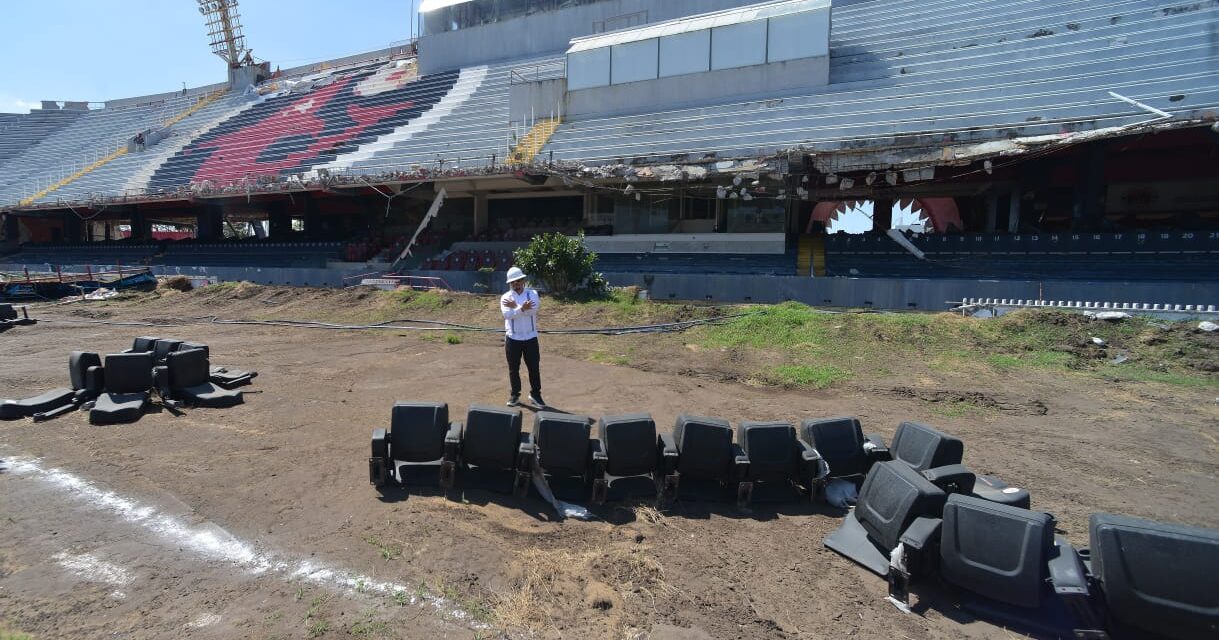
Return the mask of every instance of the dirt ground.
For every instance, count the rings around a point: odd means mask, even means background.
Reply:
[[[208,343],[214,364],[254,369],[261,373],[238,408],[151,412],[135,424],[91,427],[79,411],[47,422],[0,421],[0,626],[41,638],[567,637],[586,638],[1009,638],[1020,634],[972,618],[956,606],[952,593],[930,584],[915,590],[933,604],[921,614],[904,614],[885,602],[885,581],[824,548],[821,540],[841,523],[840,511],[806,503],[760,504],[747,514],[722,504],[686,500],[663,512],[646,503],[607,505],[597,522],[555,521],[536,495],[521,503],[495,491],[469,490],[449,498],[423,486],[381,497],[366,481],[370,429],[387,426],[390,404],[405,399],[446,401],[455,420],[473,403],[501,404],[507,393],[501,342],[492,334],[464,334],[452,344],[443,332],[343,331],[191,322],[194,316],[263,317],[273,305],[283,317],[317,318],[330,306],[359,307],[364,294],[256,289],[211,296],[196,292],[109,306],[37,306],[30,311],[44,322],[0,334],[0,397],[24,397],[66,384],[67,351],[79,349],[110,353],[127,348],[135,335],[161,335]],[[914,419],[936,425],[964,439],[968,466],[1030,489],[1035,507],[1055,514],[1062,534],[1086,546],[1088,514],[1104,511],[1219,528],[1219,407],[1214,389],[1067,377],[1027,370],[997,376],[892,365],[902,375],[856,380],[821,390],[765,386],[731,375],[734,358],[694,353],[677,333],[663,336],[544,336],[542,366],[546,399],[556,408],[592,416],[647,410],[664,430],[683,412],[740,420],[857,415],[867,431],[891,436],[899,421]],[[89,319],[161,322],[160,327],[81,323]],[[483,316],[457,315],[467,323],[494,326],[491,308]],[[945,404],[965,402],[969,412],[943,411]],[[597,318],[564,317],[574,327]],[[631,349],[630,365],[611,357]]]

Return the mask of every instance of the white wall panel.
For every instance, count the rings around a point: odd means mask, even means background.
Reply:
[[[711,40],[711,66],[712,70],[727,69],[766,63],[766,40],[767,24],[765,19],[713,28]]]
[[[620,84],[645,80],[657,79],[658,69],[658,39],[654,38],[646,40],[615,45],[611,47],[611,84]]]
[[[708,71],[710,62],[710,28],[704,30],[661,37],[659,47],[660,52],[659,77],[666,77]]]
[[[568,77],[567,81],[569,91],[594,87],[606,86],[610,85],[610,48],[601,48],[573,53],[568,55],[567,73]]]

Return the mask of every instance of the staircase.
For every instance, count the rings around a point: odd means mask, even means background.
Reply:
[[[821,277],[825,277],[825,258],[824,235],[815,235],[803,234],[799,238],[797,261],[797,275]]]
[[[544,118],[537,122],[526,135],[521,138],[511,153],[508,161],[512,164],[529,164],[553,135],[561,123],[561,117]]]

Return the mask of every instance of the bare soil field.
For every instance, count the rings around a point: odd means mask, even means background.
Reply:
[[[446,401],[455,420],[472,404],[501,404],[507,389],[500,336],[420,323],[421,319],[495,328],[494,298],[236,286],[135,295],[109,302],[33,306],[40,324],[0,333],[0,397],[23,397],[66,385],[68,351],[118,352],[140,334],[207,342],[214,363],[259,371],[244,404],[230,409],[155,410],[134,424],[92,427],[80,411],[45,422],[0,422],[0,635],[41,638],[494,638],[1011,638],[1021,634],[969,616],[949,591],[932,584],[916,586],[917,597],[931,606],[920,614],[904,614],[885,602],[885,581],[823,547],[821,540],[841,522],[842,511],[809,502],[760,504],[743,514],[730,505],[685,500],[662,512],[647,502],[605,505],[594,522],[557,521],[542,500],[462,487],[449,497],[422,485],[380,496],[366,480],[370,431],[387,425],[392,402],[406,399]],[[851,313],[810,320],[784,307],[764,325],[728,324],[673,333],[543,336],[542,368],[545,396],[557,409],[594,416],[647,410],[665,430],[681,412],[757,420],[853,415],[888,438],[902,420],[924,420],[964,439],[968,466],[1030,489],[1034,508],[1055,513],[1061,534],[1086,547],[1088,515],[1098,510],[1219,528],[1219,380],[1214,372],[1219,336],[1193,333],[1185,325],[1093,328],[1077,317],[1030,317],[997,324],[993,336],[945,313],[891,321]],[[606,327],[736,315],[742,310],[662,304],[554,304],[543,304],[542,327]],[[439,330],[344,330],[212,323],[211,316],[227,319],[309,319],[354,323],[396,321]],[[1012,347],[1052,329],[1052,349]],[[1140,369],[1106,364],[1122,352]],[[1103,333],[1103,349],[1087,338]]]

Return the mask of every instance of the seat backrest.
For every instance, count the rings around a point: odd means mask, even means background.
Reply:
[[[10,304],[0,304],[0,320],[14,320],[18,318],[17,310]]]
[[[862,475],[868,471],[869,458],[863,449],[864,438],[860,422],[855,417],[834,417],[819,419],[806,419],[801,422],[801,436],[818,451],[828,465],[831,478]]]
[[[588,418],[584,416],[547,412],[540,412],[535,415],[533,432],[539,455],[540,464],[546,472],[556,475],[583,475],[588,468],[590,427]]]
[[[167,339],[159,339],[154,343],[153,350],[153,355],[155,362],[160,363],[164,362],[169,353],[176,351],[181,344],[181,340]]]
[[[798,445],[794,424],[783,422],[742,421],[738,425],[737,440],[749,458],[749,476],[754,479],[769,480],[794,479],[798,472],[800,450]]]
[[[677,418],[673,431],[675,443],[679,453],[678,470],[682,474],[697,478],[710,479],[720,479],[726,477],[733,463],[732,430],[729,421],[718,418],[682,415]]]
[[[925,424],[907,421],[900,424],[895,434],[890,450],[892,458],[906,463],[918,471],[923,471],[937,467],[961,463],[963,456],[963,445],[962,441]]]
[[[944,508],[941,535],[941,574],[949,582],[992,599],[1022,607],[1035,608],[1039,605],[1044,586],[1049,555],[1053,547],[1054,519],[1048,514],[997,503],[962,494],[948,495]]]
[[[104,369],[104,388],[106,392],[115,393],[135,393],[152,390],[153,384],[153,355],[148,352],[121,354],[109,354],[105,356]]]
[[[429,462],[443,458],[444,440],[449,424],[447,403],[417,402],[398,401],[392,407],[390,440],[391,456],[394,460],[409,462]]]
[[[69,374],[72,388],[75,390],[81,390],[87,388],[87,383],[86,374],[89,367],[96,366],[102,366],[102,362],[99,354],[90,352],[74,351],[70,353],[69,362]]]
[[[885,549],[895,549],[902,534],[912,521],[920,517],[941,517],[946,498],[945,492],[937,487],[908,465],[896,460],[873,465],[861,487],[854,515],[867,532],[871,539]]]
[[[188,341],[184,341],[177,347],[177,351],[183,351],[191,349],[199,349],[203,351],[206,356],[210,357],[210,349],[207,344]]]
[[[608,459],[607,470],[611,476],[631,476],[647,474],[657,470],[657,439],[655,423],[651,415],[644,413],[604,416],[599,422],[599,436]]]
[[[132,352],[148,352],[152,351],[156,343],[159,339],[158,337],[144,336],[134,338],[132,346]]]
[[[1109,514],[1093,514],[1090,520],[1090,541],[1093,575],[1102,586],[1110,616],[1129,626],[1176,640],[1211,639],[1219,637],[1219,590],[1216,586],[1216,577],[1219,573],[1219,531],[1198,527],[1166,523]]]
[[[210,365],[206,352],[200,349],[178,350],[167,355],[166,362],[171,388],[188,388],[208,382]]]
[[[522,417],[520,411],[499,407],[473,405],[468,408],[462,447],[462,456],[465,461],[474,465],[501,469],[512,468],[516,461],[516,454],[519,447],[522,425]]]

